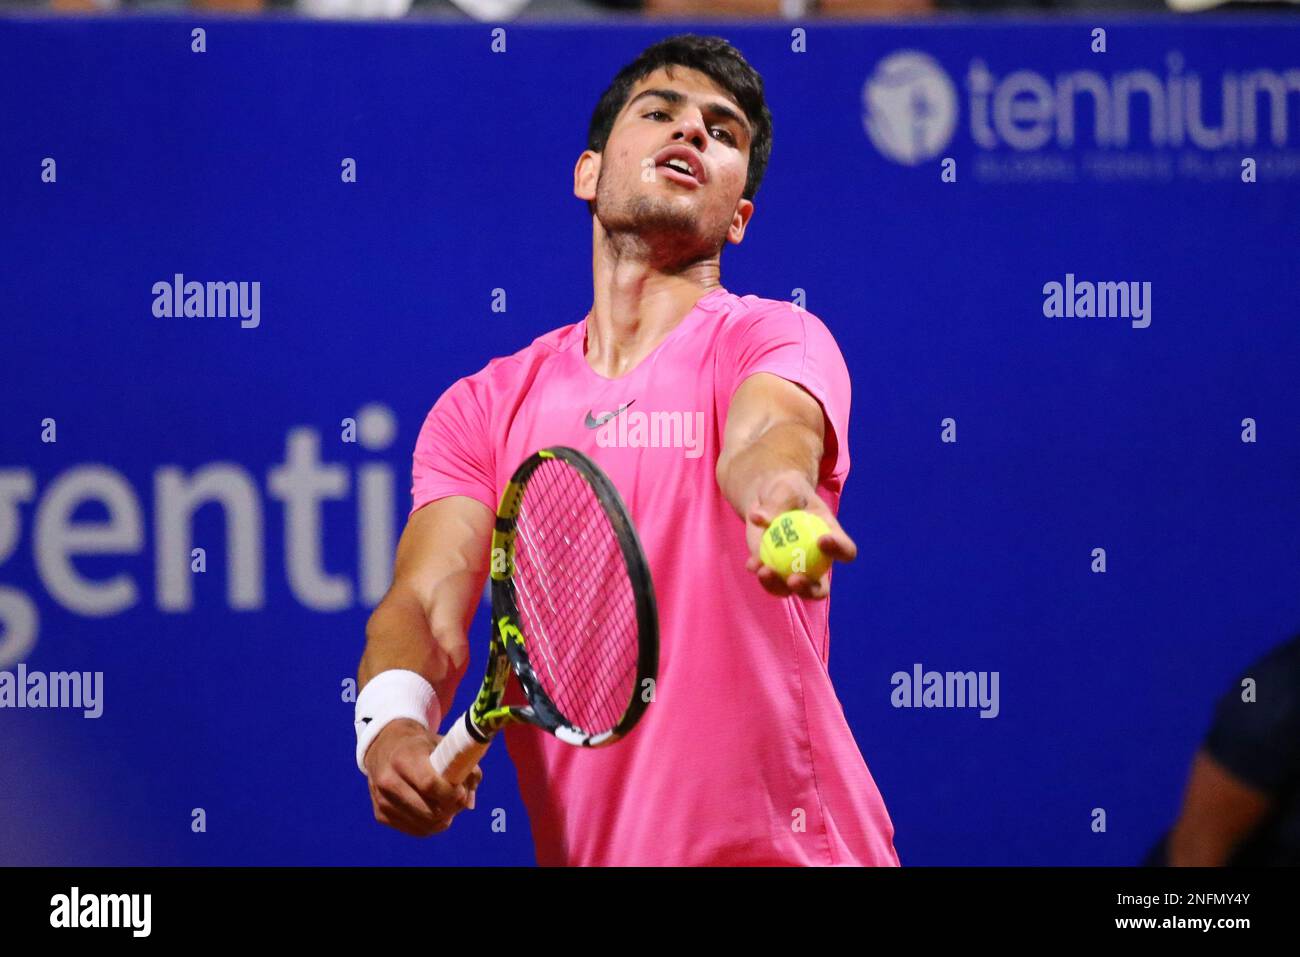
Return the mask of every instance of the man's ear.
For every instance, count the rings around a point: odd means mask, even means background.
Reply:
[[[754,202],[742,198],[738,204],[727,234],[728,241],[734,244],[739,244],[743,239],[748,224],[755,210]]]
[[[599,176],[602,154],[589,150],[584,150],[579,156],[574,168],[574,196],[592,203],[596,196],[596,186]]]

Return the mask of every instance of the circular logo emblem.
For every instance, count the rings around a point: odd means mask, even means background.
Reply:
[[[921,52],[905,50],[892,54],[879,62],[863,87],[864,125],[868,136],[879,151],[890,159],[906,165],[915,165],[936,155],[950,142],[957,120],[957,98],[955,88],[946,72],[933,58]]]

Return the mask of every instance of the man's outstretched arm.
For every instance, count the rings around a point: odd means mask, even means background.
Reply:
[[[410,516],[398,545],[392,586],[371,615],[366,628],[366,646],[358,670],[358,690],[363,693],[374,677],[386,673],[415,672],[433,687],[440,708],[450,704],[470,659],[467,632],[487,577],[493,512],[479,501],[463,496],[451,496],[430,503]],[[376,819],[405,833],[423,837],[446,829],[457,811],[472,805],[472,793],[482,775],[477,768],[464,786],[451,786],[435,773],[428,759],[441,736],[412,719],[398,718],[385,724],[362,755]]]
[[[715,472],[720,489],[745,523],[750,554],[747,569],[757,574],[759,582],[770,594],[825,598],[830,587],[825,577],[813,582],[800,573],[784,578],[760,562],[758,555],[763,531],[778,514],[791,509],[803,509],[824,519],[831,532],[819,539],[819,549],[836,562],[854,560],[857,547],[815,491],[825,443],[825,416],[819,403],[807,391],[780,376],[763,372],[749,376],[736,389],[728,411],[723,447]]]

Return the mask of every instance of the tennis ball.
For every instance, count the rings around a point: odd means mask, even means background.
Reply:
[[[763,533],[759,556],[762,562],[773,569],[784,578],[794,574],[803,574],[813,581],[821,578],[831,566],[831,560],[823,555],[817,544],[819,537],[830,532],[829,526],[819,517],[804,510],[791,510],[778,515]]]

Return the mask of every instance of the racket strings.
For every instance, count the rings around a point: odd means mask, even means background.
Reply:
[[[570,720],[586,729],[601,730],[617,721],[631,688],[624,661],[601,644],[607,628],[634,620],[635,609],[626,607],[627,589],[618,589],[622,555],[614,553],[618,546],[594,495],[577,475],[577,484],[571,490],[546,480],[532,515],[546,514],[552,522],[569,511],[581,518],[556,524],[529,522],[537,534],[524,537],[535,576],[519,576],[535,634],[540,676],[553,699]],[[567,490],[579,492],[578,501],[564,494]],[[599,574],[613,568],[614,576]],[[585,507],[580,503],[583,498],[591,499]]]
[[[515,593],[530,660],[544,690],[567,719],[582,730],[594,733],[614,728],[633,697],[637,664],[638,626],[635,598],[617,535],[593,489],[576,469],[558,459],[543,462],[529,478],[516,525]]]
[[[557,563],[555,553],[562,550],[588,554],[594,559],[599,553],[591,547],[593,522],[572,525],[558,541],[555,528],[524,537],[530,564],[516,575],[517,593],[522,593],[521,614],[533,664],[545,689],[568,719],[584,729],[601,730],[618,718],[605,706],[609,701],[608,689],[617,685],[617,678],[601,646],[601,622],[613,618],[605,601],[584,603],[581,588],[585,583],[594,597],[609,593],[596,582],[581,582],[585,568],[575,569],[573,559]]]

